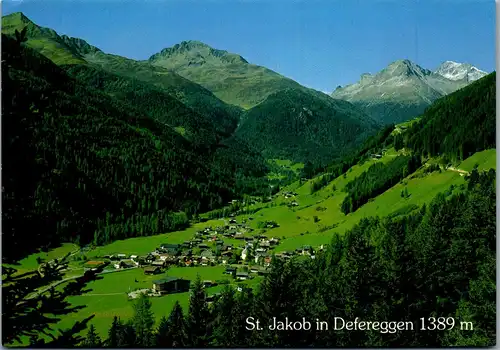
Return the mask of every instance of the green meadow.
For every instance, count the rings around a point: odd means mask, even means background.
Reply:
[[[232,288],[240,285],[257,287],[263,277],[257,276],[250,280],[238,282],[234,280],[228,275],[223,274],[225,268],[221,266],[212,267],[175,267],[168,269],[165,273],[157,275],[145,275],[141,268],[116,272],[102,275],[103,278],[89,283],[87,287],[89,291],[85,294],[67,298],[73,306],[85,306],[80,311],[66,316],[57,324],[56,328],[65,329],[70,327],[76,322],[92,315],[96,316],[89,322],[94,325],[101,337],[105,337],[114,317],[117,316],[124,320],[130,319],[133,315],[133,299],[128,298],[128,292],[139,289],[152,288],[152,282],[167,276],[179,277],[193,281],[199,276],[203,280],[228,280]],[[189,292],[171,294],[159,297],[151,297],[155,317],[157,322],[163,316],[168,316],[174,304],[177,300],[186,312],[189,304]],[[220,291],[224,288],[224,284],[220,284],[214,287],[207,288],[207,294],[211,295]]]

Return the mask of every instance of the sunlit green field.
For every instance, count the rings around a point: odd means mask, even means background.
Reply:
[[[74,323],[91,315],[95,315],[91,322],[102,337],[106,337],[107,332],[115,315],[126,321],[133,316],[133,300],[129,300],[127,293],[137,289],[152,288],[152,282],[167,276],[179,277],[194,281],[199,274],[201,280],[209,280],[213,281],[228,280],[232,287],[239,285],[258,286],[263,277],[257,276],[250,280],[237,282],[230,276],[223,274],[225,268],[221,266],[213,267],[174,267],[159,275],[145,275],[142,268],[140,268],[102,275],[102,279],[88,283],[88,293],[79,296],[69,297],[68,300],[72,306],[84,306],[84,308],[75,313],[66,316],[57,324],[55,328],[63,329],[71,327]],[[163,316],[168,316],[175,302],[178,301],[186,312],[189,302],[189,291],[151,298],[152,308],[157,321]],[[214,287],[207,288],[207,294],[210,295],[221,291],[225,286],[221,284]]]

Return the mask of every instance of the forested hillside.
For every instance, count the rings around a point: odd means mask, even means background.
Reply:
[[[380,127],[375,121],[353,105],[345,101],[335,100],[320,92],[305,87],[268,69],[250,64],[238,55],[214,49],[200,42],[185,42],[165,50],[145,61],[138,61],[107,53],[81,39],[57,34],[54,30],[38,26],[21,13],[14,13],[2,18],[2,32],[11,35],[26,28],[26,45],[33,48],[66,70],[68,74],[89,85],[144,111],[152,117],[173,127],[192,142],[203,143],[212,137],[212,127],[217,131],[216,140],[240,149],[255,148],[251,153],[270,158],[278,157],[301,162],[310,161],[317,167],[326,165],[332,161],[346,155]],[[229,102],[246,107],[258,106],[245,113],[239,106],[223,103],[215,94]],[[255,157],[245,154],[245,160]],[[252,186],[264,187],[261,180],[261,184]],[[248,176],[238,176],[242,179]]]
[[[3,242],[11,248],[4,254],[5,258],[19,257],[35,248],[52,246],[60,241],[75,241],[82,244],[92,242],[100,244],[121,238],[165,232],[186,225],[190,215],[215,208],[238,195],[235,191],[236,183],[251,182],[253,176],[262,177],[265,173],[265,165],[256,154],[244,153],[248,157],[253,157],[251,166],[241,167],[240,160],[230,157],[231,152],[215,151],[216,147],[190,142],[171,126],[154,119],[154,105],[147,109],[110,95],[110,88],[105,92],[74,79],[50,61],[18,41],[4,35],[2,39],[3,71],[3,127],[4,137],[3,160],[4,182]],[[168,119],[187,109],[171,99],[162,99],[165,109],[163,116]],[[205,139],[212,146],[215,135]],[[78,68],[74,67],[71,72],[76,73]],[[205,134],[210,135],[208,126]]]
[[[444,155],[453,160],[466,158],[475,152],[495,146],[496,114],[496,72],[493,72],[468,86],[438,100],[429,107],[417,123],[413,123],[411,127],[396,144],[399,148],[404,146],[428,156]]]
[[[128,105],[130,109],[137,109],[145,112],[153,118],[174,128],[178,128],[181,134],[193,142],[209,146],[217,142],[216,123],[204,115],[200,114],[188,107],[178,100],[160,89],[132,78],[123,77],[109,73],[100,69],[85,65],[70,65],[66,66],[62,66],[70,76],[85,84],[90,88],[100,90],[107,93],[112,96],[123,101],[123,103]]]
[[[271,95],[263,102],[245,113],[236,134],[253,145],[269,158],[276,158],[280,157],[300,162],[310,161],[315,164],[326,164],[351,152],[365,139],[376,131],[378,125],[361,111],[356,109],[348,102],[332,99],[327,96],[321,98],[314,94],[297,89],[287,89]]]
[[[14,35],[16,30],[20,32],[26,27],[26,45],[32,48],[59,65],[89,65],[123,77],[127,77],[144,84],[138,83],[138,88],[143,88],[145,84],[149,84],[176,98],[200,114],[213,121],[218,129],[227,133],[232,133],[236,127],[240,112],[239,108],[226,104],[214,96],[211,92],[199,85],[163,68],[153,66],[146,61],[137,61],[114,55],[104,53],[100,49],[89,44],[82,39],[59,35],[52,29],[39,26],[34,23],[22,13],[18,12],[2,17],[2,34]],[[101,84],[103,79],[97,81],[98,73],[93,79],[95,84]],[[88,78],[89,71],[85,72]],[[126,88],[122,83],[121,87]]]
[[[365,172],[353,181],[346,185],[345,190],[348,194],[341,206],[341,210],[345,215],[356,210],[371,199],[384,192],[415,171],[421,166],[421,161],[420,156],[399,156],[387,164],[378,163],[373,165]]]

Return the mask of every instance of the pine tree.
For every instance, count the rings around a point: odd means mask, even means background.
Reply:
[[[165,348],[171,347],[171,345],[169,341],[168,336],[169,327],[167,319],[164,315],[160,320],[156,333],[155,339],[155,343],[156,347]]]
[[[119,334],[122,324],[118,317],[114,316],[112,324],[108,332],[108,337],[106,341],[107,347],[114,348],[118,347],[118,340]]]
[[[136,341],[138,346],[147,347],[152,345],[152,331],[154,323],[154,315],[151,309],[151,302],[145,294],[141,294],[141,295],[134,305],[134,315],[131,321],[133,325],[135,332],[137,340]]]
[[[215,316],[212,345],[219,347],[223,347],[227,348],[231,347],[235,347],[236,342],[234,329],[233,328],[235,319],[234,314],[236,310],[235,307],[236,306],[235,293],[234,289],[227,284],[222,291],[221,296],[215,305],[214,312]]]
[[[197,347],[195,348],[206,347],[208,344],[208,331],[209,314],[208,305],[206,299],[206,293],[205,291],[199,275],[195,281],[191,291],[188,318],[187,322],[188,324],[188,331],[190,347]]]
[[[187,327],[185,319],[183,313],[182,308],[177,300],[167,320],[163,317],[157,332],[156,345],[160,347],[185,347],[189,344],[187,332]]]
[[[130,321],[126,322],[128,323],[123,324],[118,328],[117,339],[117,348],[132,347],[136,347],[138,346],[137,341],[137,339],[133,323]]]
[[[100,336],[97,334],[95,328],[93,324],[91,324],[88,331],[86,338],[83,343],[83,347],[90,348],[96,348],[101,347],[102,344]]]

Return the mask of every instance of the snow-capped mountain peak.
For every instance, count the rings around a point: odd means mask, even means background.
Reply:
[[[448,79],[457,81],[458,80],[465,80],[471,82],[479,79],[487,75],[487,72],[482,71],[468,63],[459,63],[452,61],[444,61],[434,72]]]

